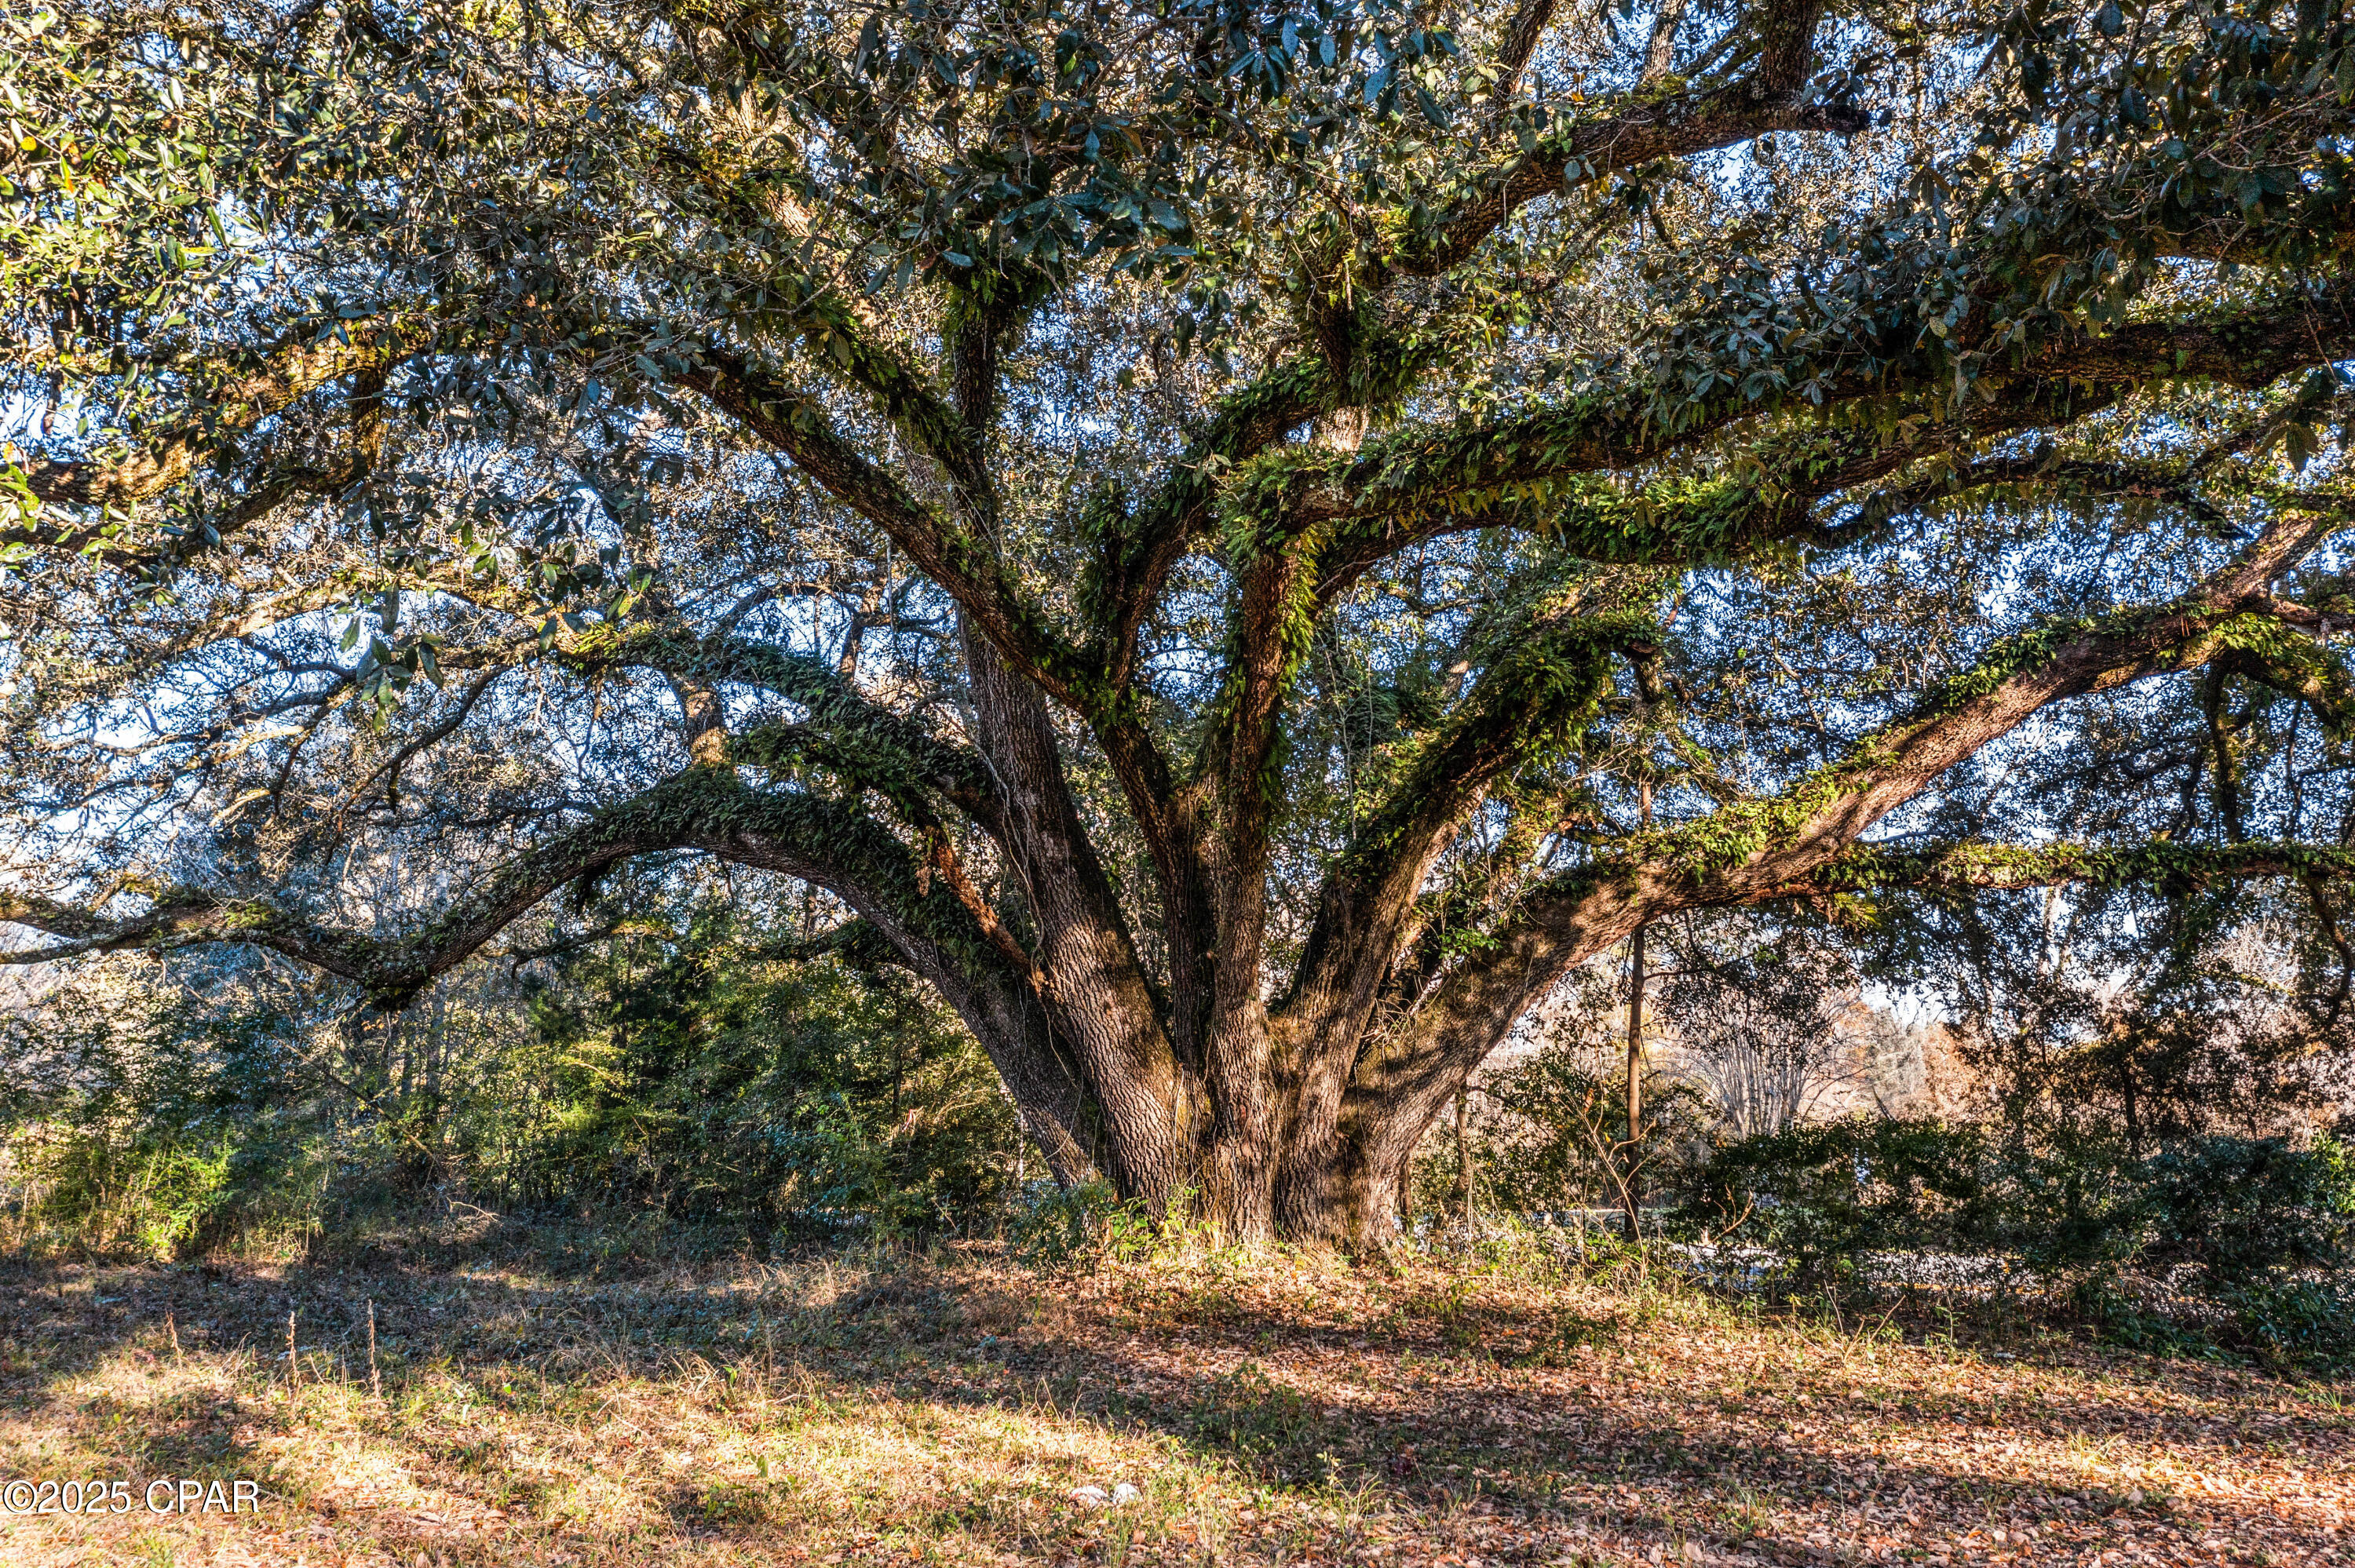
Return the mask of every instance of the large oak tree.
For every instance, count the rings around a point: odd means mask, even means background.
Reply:
[[[0,679],[16,960],[233,941],[347,980],[363,1008],[397,1011],[530,916],[593,926],[599,878],[695,855],[826,890],[811,943],[861,947],[924,976],[980,1038],[1048,1159],[1158,1204],[1187,1190],[1237,1236],[1379,1242],[1414,1145],[1458,1085],[1567,970],[1671,912],[1799,900],[1860,920],[1908,890],[2268,879],[2333,953],[2348,834],[2341,361],[2355,355],[2349,154],[2355,31],[2334,4],[1755,0],[1642,8],[1210,0],[234,0],[208,10],[107,0],[0,24],[0,284],[15,443],[0,473]],[[355,865],[392,869],[397,907],[354,908]],[[2253,725],[2295,727],[2254,777]]]

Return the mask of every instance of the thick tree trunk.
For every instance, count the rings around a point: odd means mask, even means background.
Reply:
[[[1275,1234],[1294,1245],[1327,1247],[1354,1255],[1380,1251],[1398,1241],[1406,1214],[1411,1164],[1415,1151],[1445,1107],[1446,1099],[1424,1102],[1409,1094],[1355,1092],[1338,1128],[1324,1138],[1287,1145],[1279,1173]]]
[[[1357,1255],[1379,1252],[1399,1239],[1408,1165],[1404,1160],[1378,1164],[1348,1150],[1338,1161],[1316,1160],[1286,1161],[1287,1204],[1277,1218],[1276,1234],[1287,1243]]]
[[[968,628],[965,641],[982,748],[1002,797],[1013,857],[1037,930],[1038,961],[1045,980],[1039,1001],[1060,1040],[1067,1042],[1101,1115],[1103,1136],[1099,1160],[1124,1194],[1143,1198],[1158,1212],[1193,1177],[1203,1116],[1200,1090],[1180,1065],[1160,1021],[1161,1009],[1118,912],[1114,892],[1071,798],[1055,731],[1038,691],[1007,670],[996,652]]]

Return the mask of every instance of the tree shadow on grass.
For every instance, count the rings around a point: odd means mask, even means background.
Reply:
[[[553,1278],[525,1249],[258,1268],[0,1264],[0,1353],[8,1404],[26,1428],[128,1427],[93,1441],[149,1474],[233,1477],[302,1419],[284,1393],[288,1318],[294,1329],[294,1379],[365,1390],[372,1306],[378,1376],[395,1401],[427,1380],[480,1404],[482,1431],[420,1420],[384,1439],[439,1487],[527,1514],[538,1499],[512,1485],[498,1414],[578,1404],[591,1422],[595,1394],[623,1377],[697,1391],[724,1425],[731,1387],[789,1388],[812,1408],[903,1423],[1003,1413],[1045,1425],[1005,1441],[1047,1446],[1046,1425],[1097,1430],[1267,1500],[1235,1515],[1228,1561],[1386,1546],[1389,1562],[1465,1552],[1499,1562],[1612,1561],[1692,1550],[1730,1561],[1878,1560],[1967,1539],[1983,1556],[2081,1562],[2122,1544],[2190,1555],[2200,1523],[2156,1492],[1987,1461],[2003,1444],[2064,1445],[2086,1421],[1970,1393],[1903,1394],[1845,1368],[1839,1342],[1774,1341],[1788,1373],[1754,1376],[1758,1330],[1708,1317],[1646,1319],[1659,1304],[1532,1287],[1491,1291],[1461,1273],[1333,1276],[1325,1286],[1207,1270],[1105,1280],[1035,1274],[986,1258],[817,1257],[785,1266],[633,1266]],[[699,1538],[757,1543],[773,1522],[778,1478],[700,1473],[688,1465],[665,1503],[678,1530]],[[1051,1490],[1030,1489],[992,1516],[1023,1520],[1042,1496],[1063,1512],[1008,1528],[1018,1559],[1109,1560],[1109,1537]],[[2095,1413],[2102,1438],[2208,1463],[2222,1453],[2198,1409],[2171,1414],[2120,1401]],[[2219,1526],[2278,1555],[2324,1547],[2319,1527],[2253,1502],[2217,1509]],[[956,1529],[959,1493],[877,1503],[906,1537]],[[230,1369],[198,1391],[141,1402],[140,1379],[165,1379],[175,1334],[182,1355]],[[1171,1563],[1201,1557],[1209,1526],[1162,1538]]]

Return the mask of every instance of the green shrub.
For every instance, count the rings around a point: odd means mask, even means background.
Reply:
[[[2355,1191],[2344,1146],[2327,1136],[2302,1151],[2280,1140],[2212,1137],[2172,1141],[2139,1160],[2118,1139],[2064,1133],[2035,1141],[1974,1125],[1898,1119],[1855,1120],[1801,1128],[1721,1147],[1697,1178],[1677,1220],[1688,1234],[1723,1234],[1732,1228],[1783,1255],[1789,1285],[1807,1289],[1863,1279],[1870,1254],[1922,1252],[2014,1257],[2048,1282],[2083,1282],[2126,1268],[2186,1269],[2186,1284],[2209,1294],[2349,1262],[2355,1234]]]
[[[2164,1149],[2144,1164],[2143,1178],[2150,1222],[2146,1251],[2155,1259],[2197,1265],[2216,1280],[2234,1280],[2287,1270],[2336,1267],[2349,1261],[2355,1238],[2355,1167],[2344,1144],[2325,1134],[2309,1150],[2297,1150],[2281,1139],[2204,1139]]]
[[[2229,1337],[2275,1360],[2342,1361],[2355,1358],[2355,1284],[2343,1278],[2299,1279],[2261,1277],[2253,1280],[2222,1283],[2214,1295],[2230,1314]]]
[[[400,1017],[353,1013],[351,996],[244,956],[172,955],[79,966],[30,1012],[0,1019],[0,1189],[16,1244],[172,1255],[247,1245],[282,1251],[317,1236],[506,1211],[564,1209],[623,1224],[632,1213],[767,1235],[782,1227],[857,1227],[883,1236],[996,1222],[1026,1164],[1018,1127],[986,1055],[946,1010],[896,973],[866,973],[835,958],[774,959],[725,911],[703,911],[666,937],[632,937],[519,982],[480,969],[449,981]]]
[[[946,1011],[896,973],[865,974],[834,959],[782,964],[742,960],[722,922],[692,942],[623,946],[538,991],[530,1006],[537,1044],[547,1053],[549,1094],[566,1108],[516,1149],[502,1181],[531,1200],[564,1202],[584,1193],[655,1205],[675,1215],[741,1214],[765,1225],[859,1224],[884,1234],[955,1226],[1003,1206],[1021,1161],[1018,1128],[986,1055]]]
[[[1191,1190],[1180,1190],[1167,1213],[1156,1219],[1140,1200],[1122,1200],[1108,1181],[1095,1178],[1063,1189],[1043,1182],[1018,1201],[1011,1213],[1007,1236],[1018,1255],[1031,1262],[1053,1265],[1101,1258],[1134,1262],[1172,1246],[1194,1230]]]
[[[1721,1146],[1695,1178],[1674,1223],[1689,1234],[1722,1235],[1732,1233],[1782,1253],[1795,1286],[1806,1288],[1855,1277],[1865,1255],[1886,1250],[1955,1247],[1983,1224],[1987,1194],[1984,1139],[1976,1128],[1921,1120],[1859,1121],[1803,1126]]]

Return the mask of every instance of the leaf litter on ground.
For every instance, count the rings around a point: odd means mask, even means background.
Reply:
[[[1599,1282],[1552,1268],[1410,1257],[1381,1267],[1219,1255],[1050,1271],[1027,1268],[980,1245],[624,1270],[557,1268],[528,1246],[400,1259],[197,1267],[15,1263],[0,1270],[0,1480],[258,1479],[266,1496],[256,1513],[0,1514],[0,1561],[29,1568],[122,1563],[288,1565],[902,1563],[1181,1564],[2030,1563],[2330,1563],[2349,1560],[2355,1423],[2343,1386],[2188,1359],[2163,1360],[2045,1334],[2001,1351],[1735,1307],[1691,1290]]]

